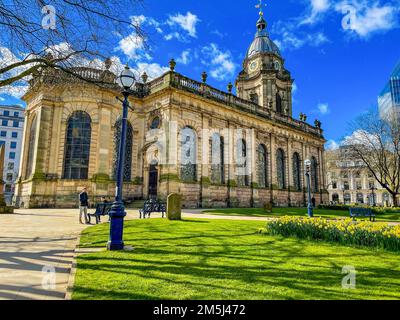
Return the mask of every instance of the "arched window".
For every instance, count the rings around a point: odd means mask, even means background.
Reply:
[[[301,191],[301,166],[300,157],[298,153],[296,151],[293,155],[293,182],[294,190],[297,191]]]
[[[223,138],[217,133],[213,133],[211,141],[211,180],[213,183],[220,184],[224,183],[225,178],[224,175],[224,142]]]
[[[282,107],[282,99],[279,93],[276,93],[276,111],[277,113],[281,113],[283,112]]]
[[[91,118],[86,112],[80,111],[75,111],[70,117],[67,124],[65,149],[64,170],[63,179],[88,179],[89,158],[90,152],[91,128]]]
[[[259,187],[264,188],[267,186],[267,153],[266,148],[264,144],[260,144],[258,147],[257,151],[258,157],[257,155],[258,179],[258,183]]]
[[[192,182],[197,180],[196,159],[197,152],[196,134],[194,130],[190,127],[186,127],[181,130],[181,180],[187,182]]]
[[[357,203],[359,204],[363,204],[364,202],[364,195],[361,193],[357,193]]]
[[[339,195],[335,193],[335,194],[332,195],[332,201],[335,203],[339,203]]]
[[[29,179],[33,173],[34,155],[35,150],[36,146],[36,140],[37,120],[37,116],[33,114],[33,120],[32,120],[30,129],[29,134],[28,150],[27,163],[25,178],[25,179]]]
[[[284,189],[286,188],[285,175],[285,169],[286,171],[285,164],[285,157],[284,152],[282,149],[278,149],[277,152],[276,156],[277,166],[277,176],[278,188],[280,189]]]
[[[132,163],[132,157],[133,135],[133,129],[131,124],[127,121],[126,145],[125,146],[125,157],[123,175],[123,181],[131,181]],[[114,142],[115,142],[114,146],[113,167],[113,179],[116,180],[117,178],[117,172],[119,147],[120,141],[122,124],[122,120],[120,119],[116,121],[114,128],[115,128],[114,133]]]
[[[318,165],[317,161],[315,157],[312,157],[311,160],[311,178],[312,190],[313,192],[317,192],[319,191],[318,184]]]
[[[237,169],[237,173],[238,185],[241,186],[248,186],[249,184],[248,168],[247,149],[246,141],[243,139],[239,139],[237,142],[237,157],[236,161]]]

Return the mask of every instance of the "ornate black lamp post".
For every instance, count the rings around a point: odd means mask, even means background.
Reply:
[[[311,165],[311,161],[308,159],[307,158],[304,162],[305,166],[305,174],[307,179],[307,183],[308,201],[308,215],[309,217],[313,217],[313,208],[311,198],[311,192],[310,179]]]
[[[123,233],[123,225],[126,214],[122,198],[123,177],[125,158],[126,135],[128,111],[129,105],[128,98],[131,93],[131,88],[134,84],[136,80],[133,73],[127,65],[117,80],[122,89],[122,93],[124,97],[123,104],[123,110],[121,128],[121,133],[117,163],[117,181],[115,193],[115,200],[109,213],[110,219],[110,233],[109,240],[107,244],[107,250],[124,250]]]
[[[375,193],[374,191],[378,189],[373,185],[372,185],[370,189],[372,193],[372,206],[375,207],[376,205],[375,197]]]

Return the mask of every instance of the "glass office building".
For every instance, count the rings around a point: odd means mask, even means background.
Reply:
[[[396,119],[400,122],[400,62],[399,62],[392,74],[387,84],[382,92],[378,98],[379,109],[380,115],[382,119]]]

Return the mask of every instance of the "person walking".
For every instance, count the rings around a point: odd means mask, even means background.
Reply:
[[[79,195],[79,204],[80,202],[79,210],[80,208],[79,220],[80,224],[83,224],[82,219],[82,213],[84,216],[85,220],[85,224],[89,224],[88,213],[87,214],[88,204],[88,198],[87,189],[88,188],[84,187]]]

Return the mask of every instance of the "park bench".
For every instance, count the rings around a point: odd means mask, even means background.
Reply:
[[[101,221],[101,216],[104,216],[108,215],[110,210],[111,210],[112,205],[111,201],[110,203],[99,203],[96,205],[96,209],[94,213],[92,214],[89,213],[88,215],[89,219],[89,224],[91,221],[91,217],[94,217],[96,220],[96,224],[100,223]]]
[[[163,219],[166,212],[166,205],[165,203],[158,200],[152,199],[150,200],[146,200],[144,203],[143,208],[139,210],[139,218],[141,219],[145,219],[146,217],[150,218],[151,213],[155,212],[160,213],[162,213],[162,217]]]
[[[356,218],[357,217],[369,217],[370,221],[375,221],[375,213],[369,208],[350,208],[350,217],[352,217],[355,222]]]

